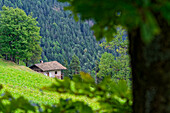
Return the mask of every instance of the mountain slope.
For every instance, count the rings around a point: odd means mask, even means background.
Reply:
[[[25,98],[34,102],[34,103],[45,104],[51,104],[59,102],[59,98],[61,97],[66,99],[67,98],[71,98],[74,100],[84,100],[84,102],[88,102],[95,110],[98,106],[97,107],[96,102],[93,100],[91,100],[86,97],[80,96],[76,96],[76,97],[69,94],[60,94],[56,92],[42,91],[40,89],[45,86],[48,86],[53,83],[52,82],[56,81],[54,79],[38,73],[33,71],[30,69],[24,66],[19,66],[12,62],[8,62],[1,59],[0,60],[0,84],[4,85],[3,86],[3,90],[1,91],[0,92],[0,96],[6,90],[12,93],[14,97],[24,96]]]
[[[32,11],[33,13],[33,17],[37,17],[37,21],[39,22],[39,26],[41,27],[40,35],[42,36],[41,45],[43,49],[42,55],[42,59],[45,61],[51,61],[56,60],[63,64],[64,59],[66,59],[69,63],[71,60],[73,55],[76,54],[79,58],[80,60],[81,70],[88,72],[90,72],[94,66],[94,64],[95,60],[99,59],[100,55],[100,54],[104,52],[104,49],[100,47],[98,43],[96,41],[90,28],[89,23],[90,25],[94,24],[90,21],[84,22],[79,21],[77,22],[76,23],[72,16],[70,16],[71,12],[63,10],[63,6],[69,5],[66,3],[60,3],[56,1],[58,0],[0,0],[0,8],[4,5],[12,7],[18,7],[22,9],[29,15]]]

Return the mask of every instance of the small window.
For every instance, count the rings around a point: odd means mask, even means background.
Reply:
[[[57,74],[57,71],[55,71],[55,74]]]
[[[63,79],[63,76],[61,76],[61,79]]]

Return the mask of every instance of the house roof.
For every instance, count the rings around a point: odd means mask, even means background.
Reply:
[[[68,69],[61,64],[56,61],[50,61],[52,62],[47,62],[43,63],[35,64],[35,66],[36,66],[42,70],[43,71],[49,71],[63,69]],[[32,67],[32,66],[31,65],[31,67]],[[33,66],[34,66],[34,65],[33,65]]]

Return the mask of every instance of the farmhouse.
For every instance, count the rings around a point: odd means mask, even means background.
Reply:
[[[42,60],[41,63],[32,65],[33,66],[30,66],[31,69],[37,72],[42,73],[47,76],[55,78],[55,77],[59,79],[63,79],[64,75],[61,73],[61,69],[62,70],[68,69],[56,61],[46,62],[44,64]]]

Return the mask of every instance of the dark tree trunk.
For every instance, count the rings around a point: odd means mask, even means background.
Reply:
[[[8,57],[6,53],[5,56],[5,60],[8,60]]]
[[[28,62],[26,62],[26,66],[28,67]]]
[[[16,59],[14,55],[13,57],[13,62],[17,63],[16,62]]]
[[[170,27],[167,22],[167,21],[162,18],[161,15],[158,14],[155,16],[161,29],[161,33],[160,35],[155,37],[153,41],[149,44],[147,44],[143,43],[139,28],[134,29],[132,30],[134,31],[129,33],[130,46],[130,51],[132,68],[133,90],[133,112],[136,113],[170,113],[170,31]]]
[[[13,57],[14,56],[10,55],[10,60],[13,61]]]

